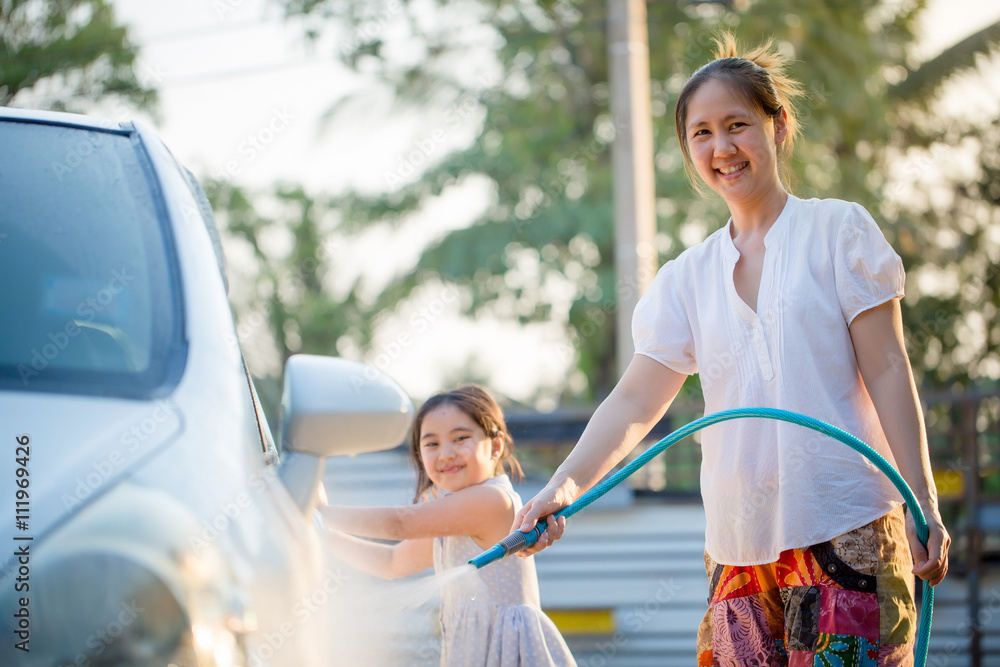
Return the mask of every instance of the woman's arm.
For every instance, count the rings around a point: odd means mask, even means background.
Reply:
[[[511,498],[499,487],[488,485],[475,485],[430,501],[408,506],[378,507],[319,506],[327,526],[352,535],[381,539],[410,540],[457,535],[468,536],[485,548],[494,544],[505,536],[514,513]]]
[[[538,520],[568,505],[594,485],[630,452],[649,432],[665,412],[680,390],[687,376],[676,372],[645,355],[635,355],[623,376],[611,393],[595,411],[578,443],[557,470],[545,488],[525,505],[515,518],[511,530],[530,530]],[[530,555],[548,546],[562,535],[566,520],[560,518],[558,523],[550,519],[548,528],[535,546],[521,554]]]
[[[381,544],[355,537],[334,529],[328,529],[327,542],[333,554],[353,566],[367,573],[384,578],[397,578],[411,575],[433,566],[433,539],[429,538],[404,541],[394,545]]]
[[[948,550],[951,540],[940,516],[936,488],[932,475],[923,416],[904,343],[900,303],[897,298],[863,312],[851,322],[850,331],[860,372],[873,403],[899,471],[911,489],[924,514],[929,527],[928,544],[926,550],[917,539],[912,520],[908,520],[908,536],[915,563],[913,573],[935,585],[943,579],[948,569]]]

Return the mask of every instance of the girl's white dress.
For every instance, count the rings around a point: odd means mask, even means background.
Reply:
[[[444,585],[441,594],[441,622],[443,639],[441,665],[445,667],[501,667],[576,666],[575,660],[554,624],[541,610],[534,559],[511,556],[494,562],[475,572]],[[434,568],[436,573],[464,565],[483,550],[468,536],[449,536],[435,539],[433,548]],[[483,483],[498,486],[510,496],[516,513],[522,506],[521,498],[514,490],[507,475],[499,475]]]

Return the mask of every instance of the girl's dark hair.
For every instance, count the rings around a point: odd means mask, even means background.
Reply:
[[[422,423],[429,412],[445,404],[452,404],[469,416],[484,432],[491,439],[499,435],[503,438],[504,448],[496,464],[494,475],[505,471],[517,480],[523,479],[523,473],[514,453],[514,443],[507,429],[503,413],[500,407],[490,394],[477,385],[467,384],[448,392],[437,394],[428,399],[417,412],[412,428],[410,442],[410,454],[417,470],[417,480],[416,491],[413,502],[418,503],[430,488],[432,484],[420,457],[420,439]]]
[[[731,33],[723,32],[715,38],[716,49],[713,60],[696,71],[686,82],[679,95],[675,109],[675,128],[684,158],[686,172],[697,189],[701,189],[691,158],[686,129],[689,101],[696,91],[709,79],[719,79],[728,85],[734,93],[766,117],[773,117],[783,109],[786,113],[787,135],[777,149],[783,179],[787,175],[785,161],[791,154],[794,142],[800,130],[794,103],[803,94],[801,85],[787,76],[788,59],[779,52],[771,39],[754,49],[741,49]]]

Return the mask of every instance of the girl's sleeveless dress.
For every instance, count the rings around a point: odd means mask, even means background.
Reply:
[[[554,624],[541,610],[534,558],[524,559],[512,556],[494,562],[475,572],[444,585],[441,594],[441,622],[443,639],[441,667],[495,667],[576,666],[575,660]],[[434,539],[434,568],[436,573],[464,565],[483,550],[468,536],[449,536]],[[499,475],[483,483],[498,486],[511,497],[516,512],[523,506],[520,497],[514,490],[507,475]]]

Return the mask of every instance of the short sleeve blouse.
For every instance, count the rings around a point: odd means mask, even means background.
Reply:
[[[801,200],[791,196],[765,238],[765,258],[755,312],[737,294],[732,274],[740,255],[731,238],[731,223],[663,266],[635,309],[632,326],[635,350],[682,374],[699,373],[708,414],[736,407],[773,407],[794,411],[826,421],[853,433],[893,462],[872,402],[860,379],[848,326],[859,313],[903,295],[904,275],[901,261],[864,207],[839,200]],[[860,454],[804,427],[761,419],[741,419],[710,426],[702,433],[702,491],[707,517],[706,548],[716,562],[738,565],[774,562],[782,550],[817,544],[872,521],[901,502],[893,485]]]

